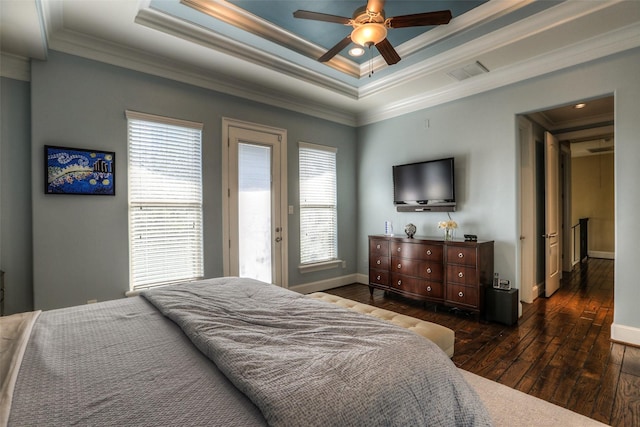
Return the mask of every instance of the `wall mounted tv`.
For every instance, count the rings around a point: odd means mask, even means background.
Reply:
[[[394,202],[399,212],[432,211],[455,211],[456,203],[455,194],[454,157],[393,166],[393,176]]]

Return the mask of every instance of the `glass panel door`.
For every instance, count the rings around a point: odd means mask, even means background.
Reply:
[[[238,221],[239,253],[239,276],[260,280],[272,284],[272,191],[271,187],[272,165],[272,147],[243,143],[238,143]]]

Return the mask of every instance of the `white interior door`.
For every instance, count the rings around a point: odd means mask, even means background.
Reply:
[[[520,246],[520,300],[526,303],[531,303],[539,296],[533,290],[537,290],[535,273],[536,257],[535,245],[536,239],[535,225],[536,221],[535,212],[535,199],[536,195],[535,180],[535,144],[532,123],[523,117],[518,117],[518,133],[520,152],[520,234],[519,240]]]
[[[560,152],[559,143],[555,137],[548,132],[545,132],[545,240],[546,256],[545,265],[546,276],[545,279],[545,296],[549,297],[560,287],[561,263],[560,224],[559,158]]]
[[[286,287],[285,264],[286,244],[285,217],[283,217],[283,207],[287,202],[282,200],[287,188],[283,183],[283,150],[286,156],[282,134],[268,129],[253,129],[249,126],[243,127],[230,125],[226,128],[228,141],[226,153],[227,158],[226,191],[227,201],[224,238],[227,242],[225,261],[225,275],[253,278]]]

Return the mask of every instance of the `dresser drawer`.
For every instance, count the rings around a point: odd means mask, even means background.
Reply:
[[[476,247],[448,246],[447,249],[447,263],[452,263],[466,265],[476,267]]]
[[[369,264],[370,268],[380,269],[384,270],[388,270],[389,268],[389,258],[388,256],[384,256],[372,254],[370,255]]]
[[[420,265],[420,261],[406,258],[399,258],[395,256],[391,258],[391,263],[390,267],[391,271],[397,273],[412,276],[417,276]]]
[[[391,276],[390,285],[391,289],[408,293],[418,296],[428,297],[430,299],[443,301],[444,297],[444,287],[442,283],[432,282],[427,281],[416,278],[394,273]]]
[[[391,278],[389,286],[393,289],[399,290],[407,292],[416,293],[415,290],[419,289],[422,281],[414,277],[407,276],[395,273],[391,273]]]
[[[447,283],[453,283],[467,285],[477,285],[477,276],[478,272],[476,268],[459,265],[455,265],[447,264]]]
[[[447,302],[451,302],[457,304],[464,305],[473,308],[478,308],[479,302],[478,288],[476,287],[465,286],[448,283],[447,286]]]
[[[422,278],[433,281],[441,281],[443,278],[443,266],[442,261],[437,262],[435,261],[420,261],[418,266],[417,275]]]
[[[374,255],[389,256],[389,241],[380,239],[369,239],[369,251],[370,257]]]
[[[369,282],[381,285],[389,286],[389,275],[388,271],[370,269],[369,278]]]
[[[415,243],[395,242],[391,242],[391,255],[394,256],[401,257],[424,260],[433,260],[442,262],[443,247],[439,245]]]
[[[435,299],[443,300],[444,296],[444,287],[442,283],[435,282],[423,281],[420,286],[417,292],[418,294],[426,296]]]

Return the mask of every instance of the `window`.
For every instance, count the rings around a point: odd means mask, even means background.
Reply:
[[[325,263],[337,260],[337,204],[336,181],[336,148],[300,142],[299,147],[300,222],[300,261],[302,265]]]
[[[132,290],[158,285],[196,279],[203,277],[202,222],[202,201],[201,124],[127,111],[126,116],[128,120],[129,206],[130,286]]]

